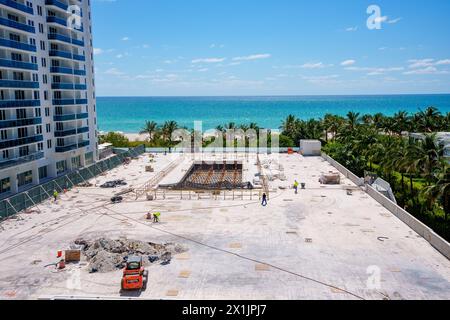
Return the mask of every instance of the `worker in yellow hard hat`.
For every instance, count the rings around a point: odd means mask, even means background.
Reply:
[[[298,190],[299,184],[297,180],[296,179],[294,184],[295,194],[298,194]]]
[[[161,213],[159,212],[155,212],[153,215],[153,221],[154,223],[158,223],[160,220]]]

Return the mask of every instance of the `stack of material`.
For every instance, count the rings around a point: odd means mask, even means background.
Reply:
[[[80,246],[89,263],[89,268],[90,272],[97,272],[104,273],[113,271],[124,268],[128,256],[139,256],[144,258],[144,263],[147,264],[151,261],[156,261],[160,260],[164,262],[170,261],[171,256],[187,251],[187,249],[181,245],[172,243],[162,244],[158,244],[126,239],[115,240],[104,238],[91,241],[80,239],[74,243]]]
[[[328,172],[330,173],[322,174],[321,176],[319,180],[319,181],[321,184],[332,185],[336,185],[340,184],[340,174],[335,172]]]
[[[151,166],[146,166],[145,169],[146,173],[147,172],[153,173],[154,172],[154,168]]]

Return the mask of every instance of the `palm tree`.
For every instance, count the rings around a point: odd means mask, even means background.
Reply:
[[[283,134],[289,137],[293,140],[297,140],[295,139],[296,137],[298,120],[294,115],[290,115],[285,119],[287,120],[283,121],[281,129],[283,130]]]
[[[412,146],[413,150],[413,153],[416,157],[417,166],[421,171],[422,176],[424,177],[429,186],[433,179],[433,172],[437,165],[439,160],[439,158],[443,151],[443,147],[439,145],[436,138],[436,134],[427,134],[423,140],[418,142]]]
[[[347,114],[347,122],[350,130],[354,130],[359,123],[360,119],[360,113],[357,113],[352,111]]]
[[[148,140],[151,141],[153,140],[154,136],[158,129],[158,125],[156,122],[152,121],[146,121],[145,124],[144,128],[140,131],[140,134],[148,134],[149,137]]]
[[[415,119],[414,119],[418,128],[421,132],[427,133],[431,133],[436,131],[439,129],[439,125],[441,118],[441,114],[437,108],[433,107],[429,107],[424,111],[420,111],[417,115],[416,113]]]
[[[171,145],[172,143],[172,135],[174,131],[178,129],[178,125],[176,121],[166,121],[163,126],[161,130],[163,134],[164,139],[170,143]]]
[[[397,113],[396,113],[393,118],[393,122],[392,131],[398,135],[399,136],[401,136],[402,132],[407,131],[409,131],[410,127],[410,119],[408,113],[405,111],[401,111]]]
[[[429,209],[431,209],[434,203],[435,203],[439,200],[442,204],[444,208],[445,216],[445,221],[450,213],[450,167],[445,159],[441,159],[437,168],[435,169],[434,174],[436,181],[437,182],[425,188],[422,193],[424,197],[426,197]]]

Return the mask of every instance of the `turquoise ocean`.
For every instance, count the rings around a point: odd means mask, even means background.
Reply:
[[[203,129],[210,129],[233,121],[236,125],[254,122],[264,128],[278,128],[283,120],[290,114],[305,120],[313,118],[321,118],[328,113],[340,115],[345,115],[350,111],[358,112],[362,114],[374,114],[380,112],[389,116],[393,115],[399,111],[406,111],[412,114],[431,106],[438,108],[443,113],[450,112],[450,94],[440,95],[388,95],[366,96],[278,96],[248,97],[97,97],[98,126],[101,131],[121,131],[127,133],[135,133],[140,131],[146,120],[154,121],[160,124],[170,120],[177,121],[180,126],[193,127],[195,121],[203,121]]]

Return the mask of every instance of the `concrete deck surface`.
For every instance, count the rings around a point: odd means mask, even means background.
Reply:
[[[113,193],[111,189],[81,188],[70,191],[56,203],[49,201],[39,206],[41,213],[21,214],[22,220],[11,219],[2,223],[0,229],[0,299],[35,299],[55,296],[120,297],[121,270],[105,274],[88,274],[86,262],[69,266],[62,272],[44,265],[57,261],[56,251],[67,247],[77,238],[121,237],[158,243],[175,242],[185,245],[190,251],[174,257],[171,263],[165,266],[156,264],[149,267],[149,282],[146,291],[129,295],[148,299],[450,299],[450,261],[434,249],[431,245],[343,176],[343,185],[322,187],[318,182],[321,172],[337,171],[321,158],[306,158],[296,155],[279,155],[288,181],[271,181],[271,198],[267,207],[262,207],[258,200],[250,201],[179,200],[135,201],[131,194],[124,203],[113,205],[108,202]],[[155,173],[144,172],[149,156],[145,155],[126,167],[120,167],[95,180],[98,185],[107,180],[125,178],[132,187],[139,187],[174,160],[171,156],[158,155],[155,159]],[[162,211],[162,223],[153,224],[145,220],[145,214],[150,210]],[[297,196],[289,187],[295,179],[307,185]],[[380,271],[380,288],[372,289],[367,286],[368,279],[375,279]],[[345,188],[353,188],[353,195],[349,196]],[[279,186],[288,188],[280,191]]]

